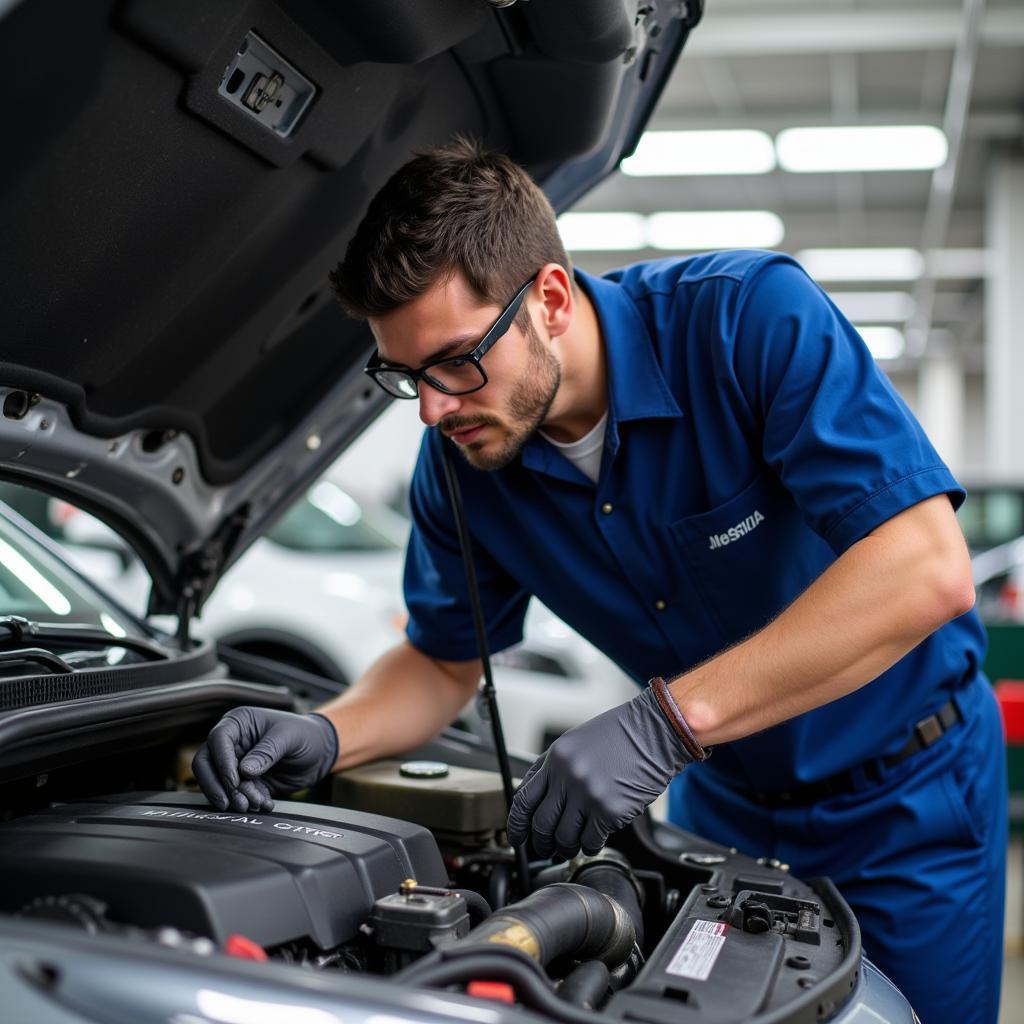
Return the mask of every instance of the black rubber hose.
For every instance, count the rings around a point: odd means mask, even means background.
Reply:
[[[474,926],[481,923],[492,915],[492,908],[489,902],[481,895],[473,890],[461,888],[448,890],[462,896],[466,901],[471,922]]]
[[[512,948],[484,950],[477,947],[461,948],[450,946],[443,950],[443,959],[424,958],[394,975],[394,980],[420,987],[444,987],[484,979],[504,982],[512,985],[521,1004],[563,1024],[594,1024],[594,1014],[559,999],[538,965]]]
[[[593,1010],[600,1006],[609,991],[611,979],[608,967],[600,961],[590,960],[579,964],[567,975],[556,990],[558,998],[566,1002],[584,1009]]]
[[[486,921],[456,943],[460,946],[481,945],[505,945],[528,952],[542,966],[560,957],[569,956],[578,960],[596,959],[614,968],[628,959],[635,945],[635,928],[627,912],[613,899],[587,886],[568,883],[556,883],[537,890],[525,899],[495,913]]]
[[[626,911],[634,925],[636,943],[642,950],[644,938],[644,928],[643,915],[638,890],[624,868],[614,863],[598,861],[583,868],[574,875],[574,881],[600,892],[611,898]]]
[[[491,873],[488,890],[490,904],[496,910],[503,908],[508,904],[509,884],[509,865],[500,863],[494,866]]]

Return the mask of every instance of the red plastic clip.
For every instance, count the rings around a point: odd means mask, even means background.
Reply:
[[[240,934],[234,933],[229,936],[224,945],[224,951],[227,955],[239,958],[263,962],[268,960],[267,953],[258,943]]]
[[[515,1002],[515,993],[513,987],[507,983],[495,981],[479,980],[473,980],[467,986],[466,991],[468,995],[480,998],[511,1004]]]

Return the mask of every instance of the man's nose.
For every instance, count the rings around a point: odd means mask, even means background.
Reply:
[[[462,401],[461,397],[444,393],[423,382],[419,381],[419,415],[422,422],[427,426],[433,427],[446,416],[458,411],[461,407]]]

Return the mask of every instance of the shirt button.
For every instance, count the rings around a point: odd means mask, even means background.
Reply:
[[[613,504],[605,502],[601,507],[601,512],[607,516],[613,512]]]
[[[665,610],[666,606],[666,602],[660,599],[656,601],[654,606],[656,610],[661,611]]]

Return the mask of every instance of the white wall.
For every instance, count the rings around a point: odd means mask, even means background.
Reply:
[[[964,374],[961,415],[962,437],[954,452],[942,452],[943,430],[949,425],[941,421],[943,410],[941,406],[928,408],[921,402],[919,373],[915,370],[887,374],[890,380],[939,449],[939,454],[950,461],[950,467],[955,474],[961,474],[968,480],[986,477],[990,474],[986,445],[987,430],[985,384],[984,375],[974,372]],[[939,422],[929,422],[929,416],[939,417]]]

